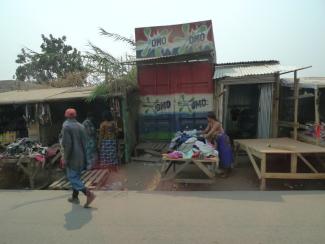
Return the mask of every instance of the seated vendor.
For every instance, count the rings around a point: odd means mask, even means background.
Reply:
[[[225,133],[222,127],[222,124],[217,120],[216,116],[213,112],[209,112],[207,116],[208,121],[208,125],[206,129],[203,131],[203,135],[207,140],[213,144],[217,144],[216,148],[217,148],[219,155],[220,164],[219,165],[220,169],[222,170],[221,177],[227,177],[229,174],[231,170],[231,166],[233,159],[232,150],[230,140],[228,136]]]

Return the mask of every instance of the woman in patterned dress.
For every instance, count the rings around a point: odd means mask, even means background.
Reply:
[[[103,115],[103,121],[100,125],[99,134],[100,159],[100,164],[106,164],[112,166],[117,166],[118,162],[117,155],[117,145],[116,140],[117,126],[110,112],[105,112]]]

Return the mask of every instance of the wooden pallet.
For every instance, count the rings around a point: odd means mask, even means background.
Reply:
[[[94,170],[84,171],[81,176],[81,178],[87,188],[92,189],[100,189],[100,188],[107,178],[109,174],[109,169],[97,169],[99,170]],[[71,185],[66,176],[65,176],[60,179],[52,183],[49,187],[49,189],[56,190],[67,190],[71,189]]]
[[[142,152],[145,152],[147,150],[155,151],[160,153],[166,151],[167,151],[168,147],[168,143],[162,142],[144,142],[146,143],[141,143],[136,146],[135,150],[135,154],[138,155]]]

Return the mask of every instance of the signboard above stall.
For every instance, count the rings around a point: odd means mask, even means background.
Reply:
[[[191,54],[205,52],[214,52],[215,49],[211,19],[207,21],[195,22],[176,25],[162,26],[138,28],[135,29],[136,47],[136,55],[137,59],[155,58]]]

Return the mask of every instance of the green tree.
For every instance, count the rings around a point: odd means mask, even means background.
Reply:
[[[17,57],[16,62],[19,65],[16,70],[16,76],[18,80],[27,81],[35,81],[41,83],[46,83],[50,84],[54,81],[65,80],[70,76],[76,73],[79,76],[84,78],[76,85],[81,85],[86,82],[86,74],[85,76],[86,69],[83,63],[83,58],[80,52],[75,48],[66,44],[66,37],[64,36],[57,38],[50,34],[49,37],[42,35],[41,52],[36,52],[28,48],[23,48]]]

